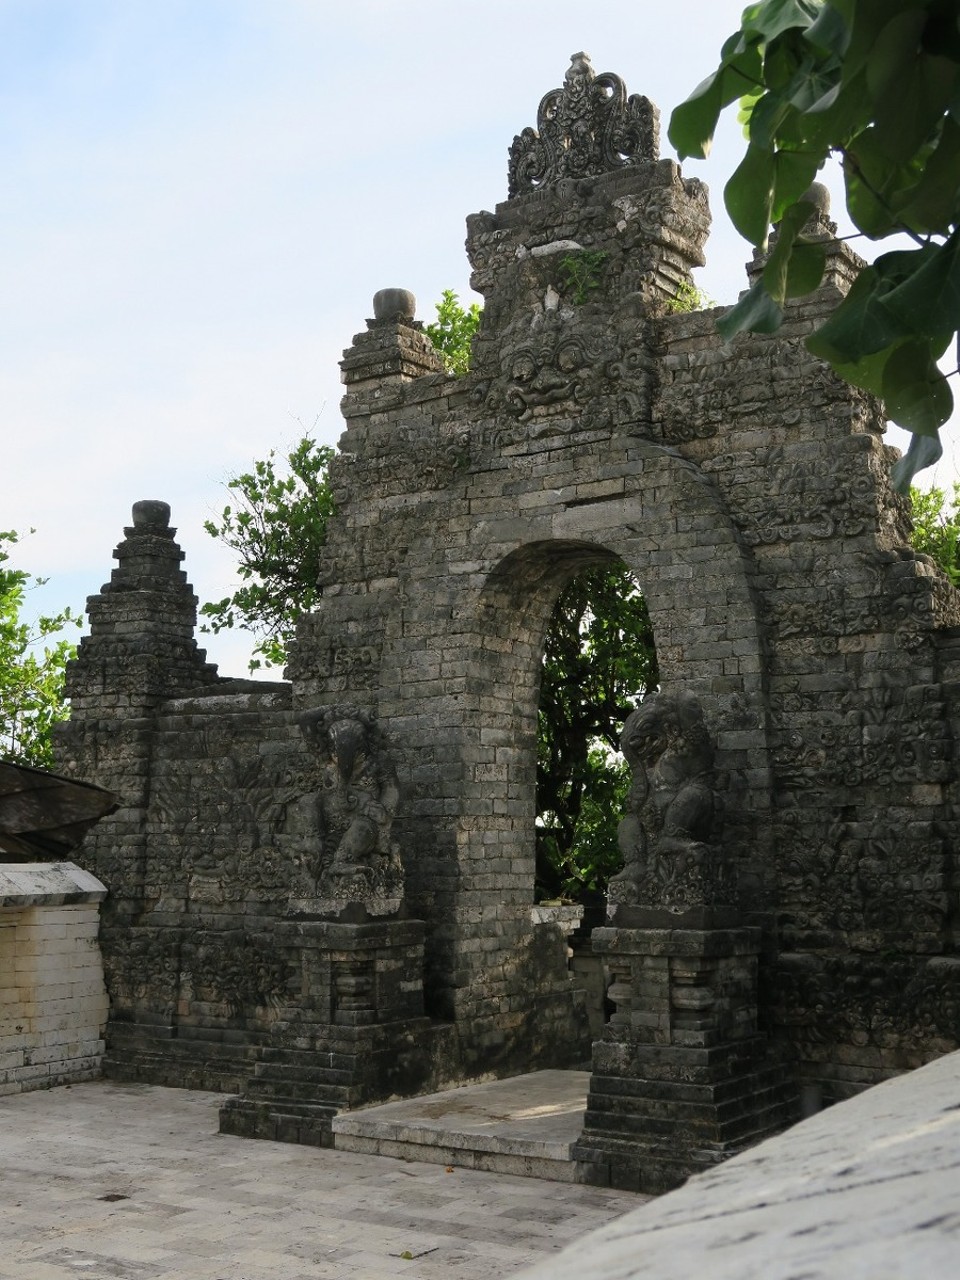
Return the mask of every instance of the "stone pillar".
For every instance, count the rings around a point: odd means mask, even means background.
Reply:
[[[759,928],[743,927],[737,904],[736,872],[720,841],[723,807],[713,766],[714,745],[698,700],[687,692],[661,692],[644,700],[626,721],[620,743],[632,772],[632,785],[617,836],[626,865],[609,886],[608,927],[593,930],[593,947],[603,958],[611,979],[607,995],[617,1008],[593,1050],[593,1064],[584,1131],[574,1150],[585,1180],[653,1193],[664,1191],[782,1127],[792,1118],[787,1072],[773,1059],[757,1025]]]
[[[357,904],[350,904],[336,918],[287,920],[278,929],[278,944],[300,952],[301,984],[297,1002],[282,1012],[244,1094],[227,1102],[220,1112],[220,1132],[321,1146],[331,1145],[330,1121],[338,1111],[393,1096],[427,1091],[435,1082],[435,1065],[450,1028],[435,1028],[424,1014],[422,983],[424,923],[417,920],[372,918]]]
[[[346,392],[341,408],[349,426],[352,419],[384,408],[402,386],[423,375],[444,373],[443,362],[415,316],[416,299],[410,291],[397,288],[378,290],[373,299],[374,318],[367,321],[367,331],[354,336],[353,345],[344,351],[341,363],[342,379]]]
[[[731,924],[731,913],[658,913],[625,907],[615,908],[610,926],[593,931],[593,945],[612,975],[607,996],[617,1007],[595,1048],[584,1132],[574,1152],[588,1180],[653,1193],[669,1190],[693,1173],[717,1163],[788,1123],[792,1114],[784,1066],[768,1059],[768,1045],[757,1029],[757,972],[761,930]]]

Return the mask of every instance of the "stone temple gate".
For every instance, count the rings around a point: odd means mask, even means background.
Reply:
[[[385,290],[342,360],[346,428],[332,473],[335,494],[320,609],[302,621],[284,684],[220,678],[194,642],[195,605],[164,503],[138,502],[111,580],[89,603],[91,630],[69,675],[73,715],[60,740],[61,766],[122,796],[123,806],[87,838],[84,861],[109,888],[100,933],[111,1003],[106,1070],[120,1078],[237,1090],[221,1121],[232,1132],[322,1143],[337,1110],[454,1081],[592,1060],[590,1100],[578,1150],[584,1177],[661,1188],[792,1120],[801,1089],[830,1101],[958,1046],[960,1028],[956,731],[960,653],[958,595],[931,562],[910,550],[906,509],[890,489],[881,405],[843,384],[805,350],[802,339],[847,289],[859,266],[820,207],[809,230],[830,242],[826,275],[817,295],[792,305],[779,334],[720,342],[713,313],[680,309],[708,233],[706,189],[658,154],[657,109],[580,55],[510,150],[508,200],[468,219],[467,249],[485,309],[468,376],[446,376],[403,290]],[[649,601],[663,684],[628,721],[624,742],[635,780],[620,836],[626,864],[592,944],[605,961],[614,1016],[591,1048],[583,998],[567,968],[566,923],[533,905],[535,737],[540,663],[549,615],[563,585],[585,567],[617,560],[631,569]]]

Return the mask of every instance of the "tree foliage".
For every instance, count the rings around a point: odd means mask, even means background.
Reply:
[[[478,303],[473,303],[468,307],[463,307],[456,292],[452,290],[445,290],[436,306],[437,318],[435,322],[424,326],[424,331],[443,360],[446,371],[456,376],[462,376],[469,371],[471,351],[471,341],[479,326],[482,309]]]
[[[954,585],[960,587],[960,484],[954,482],[952,499],[948,500],[944,489],[934,487],[924,492],[915,487],[910,490],[913,531],[911,541],[914,549],[931,557],[943,571]]]
[[[241,587],[218,602],[204,604],[199,612],[206,621],[203,629],[215,633],[237,626],[258,637],[249,669],[283,665],[299,616],[313,608],[320,597],[319,575],[328,519],[334,507],[326,471],[335,452],[305,435],[286,455],[271,450],[266,459],[254,462],[252,470],[227,480],[227,489],[235,496],[232,503],[224,507],[218,521],[205,521],[205,530],[236,553]]]
[[[630,780],[628,768],[618,755],[621,726],[642,695],[658,684],[657,658],[646,603],[631,576],[623,566],[591,568],[575,577],[559,595],[546,637],[539,708],[537,779],[537,878],[540,895],[581,897],[586,891],[602,889],[621,863],[615,834]]]
[[[10,549],[20,541],[16,531],[0,532],[0,757],[7,761],[48,769],[53,765],[51,733],[54,724],[68,717],[69,709],[64,699],[65,668],[76,651],[75,643],[59,635],[68,626],[80,626],[80,621],[68,607],[55,615],[41,615],[33,623],[24,619],[28,591],[46,582],[10,565]]]
[[[719,67],[672,114],[669,136],[681,157],[707,157],[720,112],[738,100],[747,141],[746,154],[724,189],[725,205],[736,228],[757,248],[766,250],[771,224],[779,229],[762,275],[719,325],[727,338],[744,329],[770,334],[780,326],[785,300],[809,293],[821,283],[827,244],[804,231],[815,206],[803,197],[829,155],[842,163],[848,214],[862,235],[877,242],[901,232],[913,247],[891,249],[862,270],[846,298],[806,344],[848,381],[884,398],[890,418],[914,434],[911,446],[895,470],[896,485],[905,491],[914,474],[940,457],[939,427],[949,418],[954,399],[938,364],[960,326],[960,0],[763,0],[744,9],[740,27],[722,47]]]

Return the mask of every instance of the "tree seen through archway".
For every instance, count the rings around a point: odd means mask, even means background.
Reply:
[[[629,769],[619,753],[619,737],[624,721],[644,693],[657,687],[658,672],[653,633],[645,600],[634,578],[622,564],[593,567],[576,575],[560,593],[548,628],[544,652],[538,722],[536,852],[536,890],[539,901],[561,898],[586,901],[602,893],[621,862],[616,835],[630,781]]]

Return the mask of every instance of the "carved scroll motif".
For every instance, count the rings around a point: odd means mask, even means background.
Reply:
[[[656,160],[658,152],[658,125],[656,108],[644,96],[627,94],[623,79],[612,73],[596,74],[586,53],[573,54],[563,87],[548,92],[540,103],[536,130],[528,126],[514,140],[509,152],[509,197],[527,193],[563,178],[578,179],[594,176],[634,163]]]

